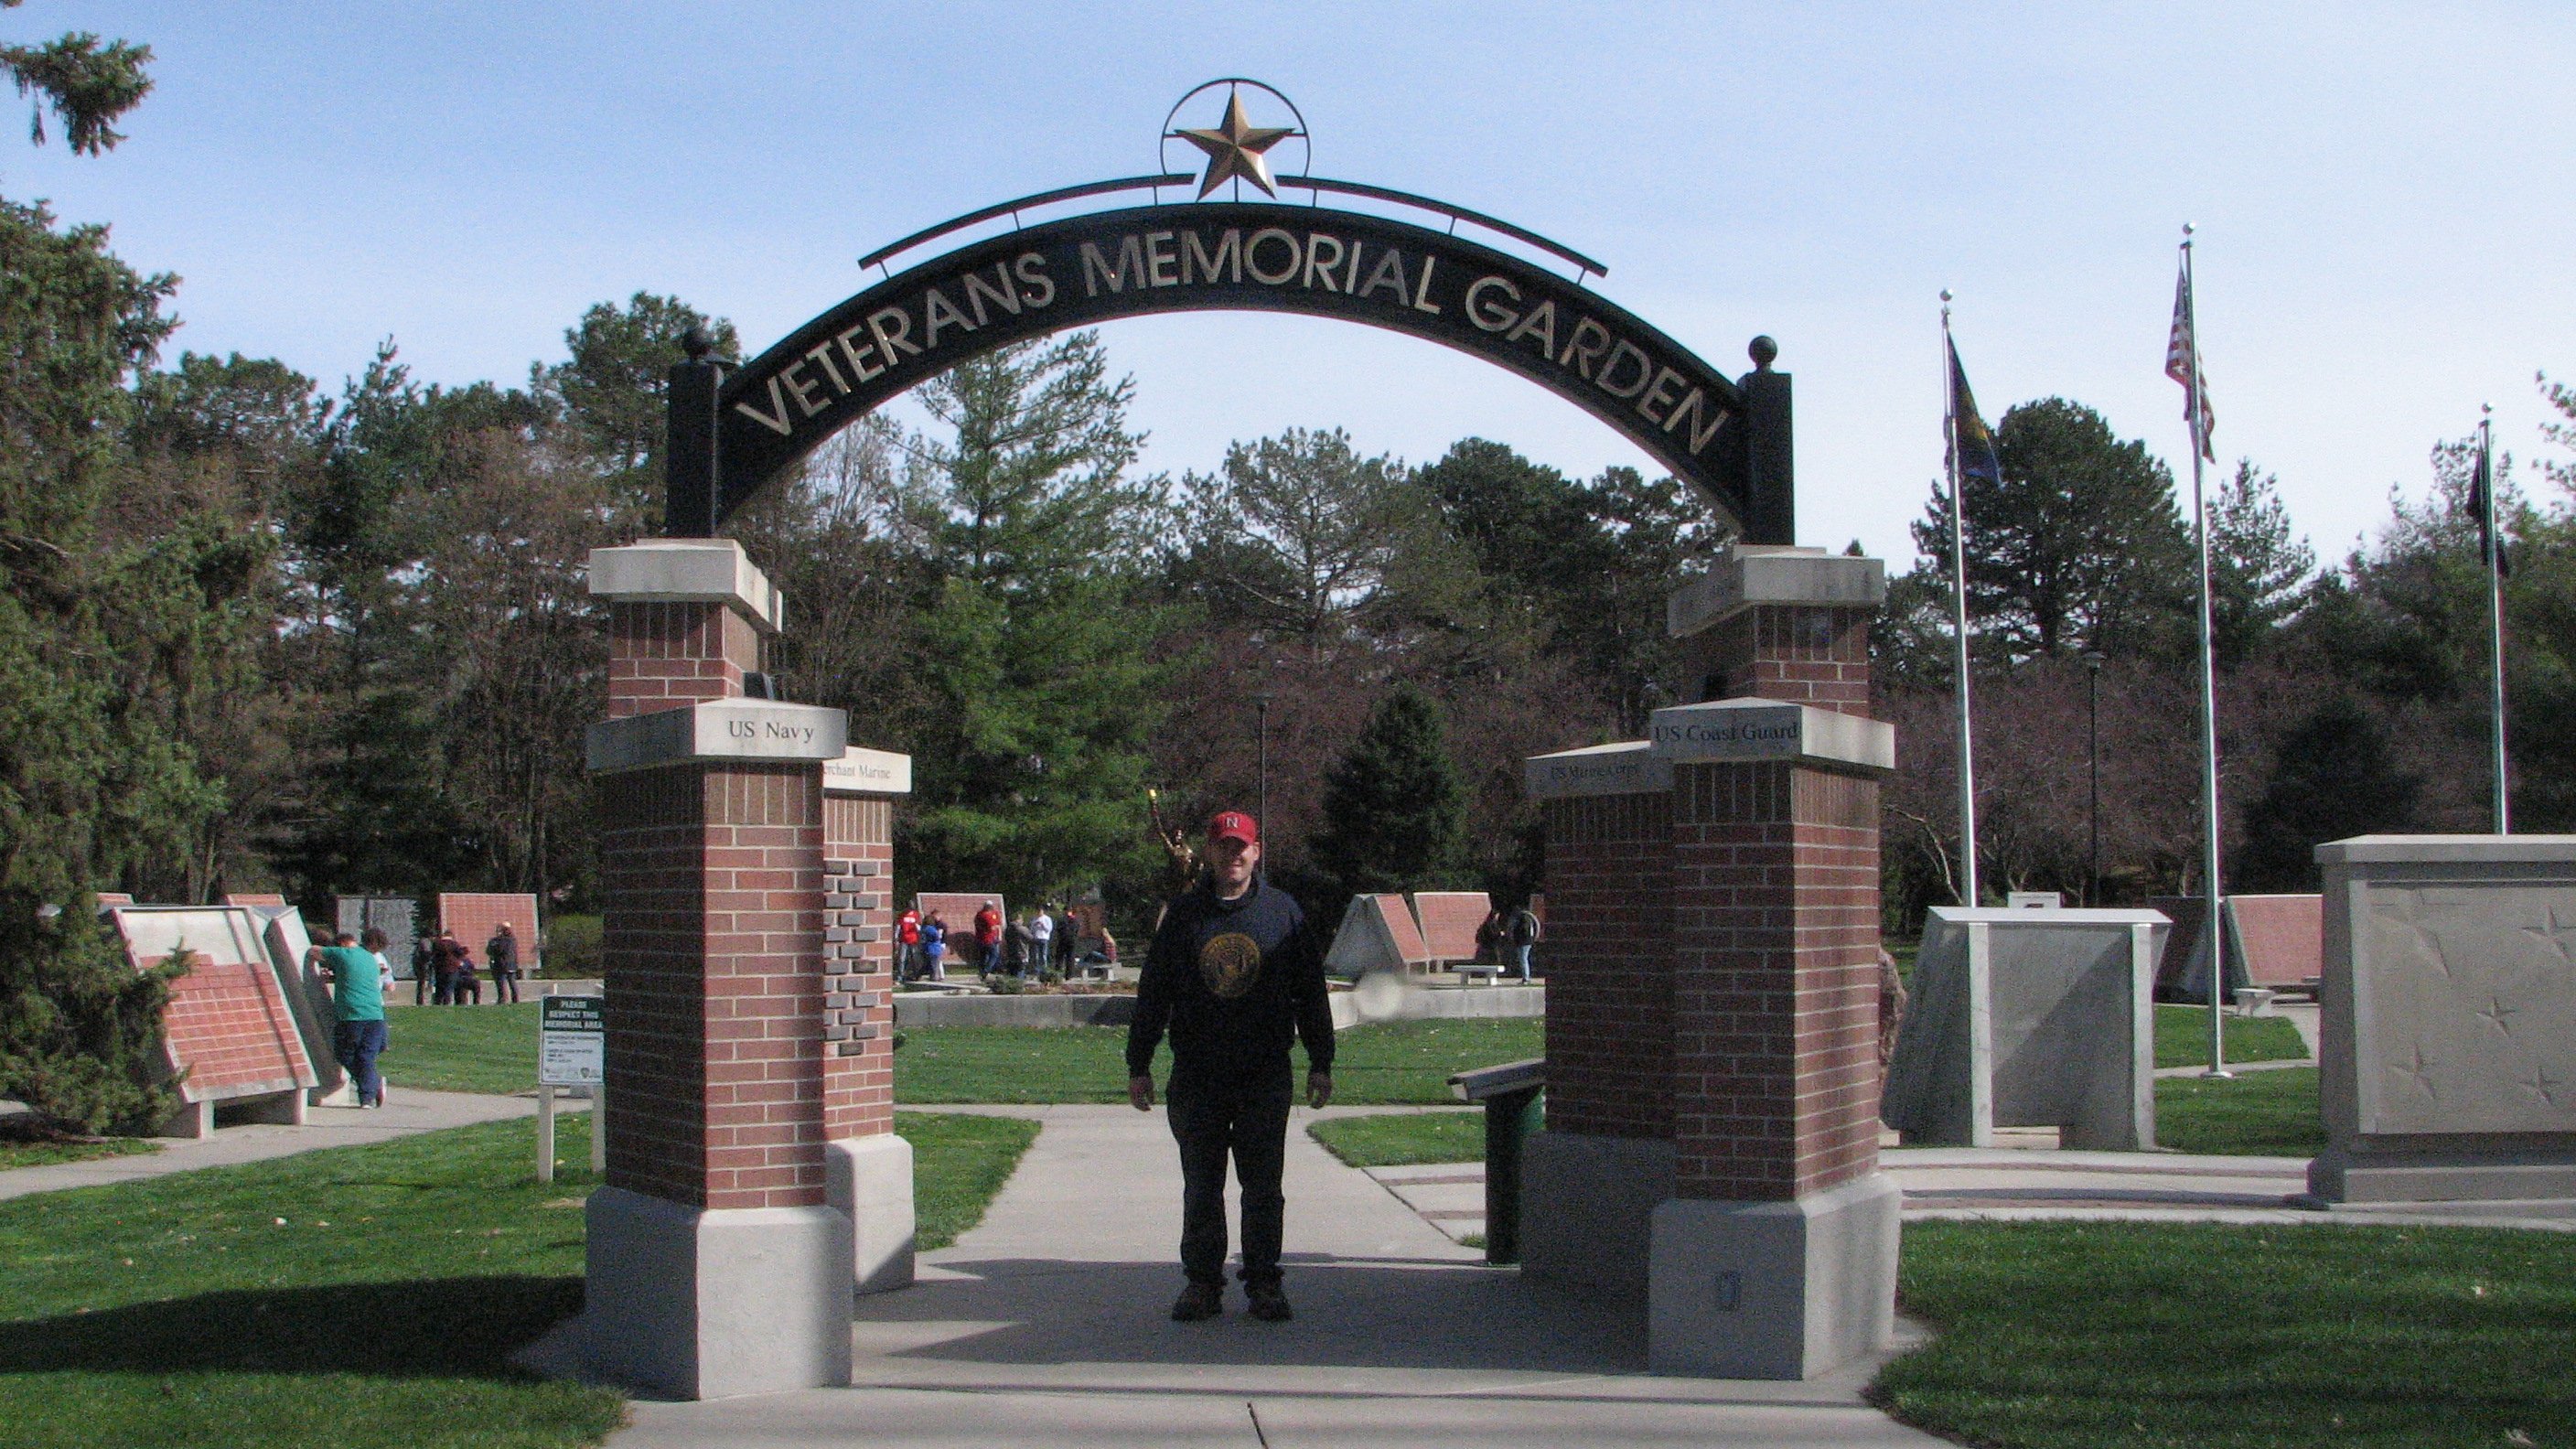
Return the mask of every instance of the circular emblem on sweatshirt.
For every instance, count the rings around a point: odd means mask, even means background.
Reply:
[[[1263,955],[1258,944],[1245,934],[1230,932],[1211,937],[1200,950],[1199,963],[1203,978],[1212,993],[1222,999],[1233,999],[1244,995],[1258,978]]]

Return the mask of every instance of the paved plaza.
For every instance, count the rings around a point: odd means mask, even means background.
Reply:
[[[854,1387],[695,1403],[638,1403],[616,1449],[876,1443],[933,1446],[1056,1444],[1406,1445],[1929,1445],[1944,1442],[1892,1423],[1859,1399],[1875,1362],[1808,1383],[1730,1382],[1646,1375],[1643,1334],[1582,1302],[1540,1295],[1456,1243],[1364,1173],[1340,1165],[1305,1135],[1302,1108],[1288,1135],[1288,1288],[1299,1318],[1265,1325],[1245,1317],[1236,1292],[1221,1320],[1185,1326],[1164,1317],[1178,1288],[1179,1172],[1164,1116],[1115,1106],[990,1109],[1043,1122],[1044,1130],[982,1224],[949,1249],[924,1255],[917,1287],[861,1302]]]

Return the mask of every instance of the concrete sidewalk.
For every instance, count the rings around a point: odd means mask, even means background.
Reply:
[[[1894,1424],[1859,1400],[1875,1362],[1811,1383],[1739,1382],[1648,1376],[1640,1324],[1596,1304],[1543,1294],[1450,1240],[1361,1172],[1339,1165],[1303,1132],[1312,1114],[1298,1110],[1288,1141],[1288,1279],[1297,1321],[1270,1325],[1248,1319],[1233,1291],[1223,1319],[1184,1326],[1165,1316],[1178,1289],[1179,1173],[1165,1118],[1116,1106],[987,1109],[1040,1120],[1045,1128],[982,1224],[951,1248],[925,1256],[917,1287],[861,1302],[855,1387],[692,1404],[638,1402],[616,1449],[834,1445],[857,1441],[914,1446],[1260,1444],[1633,1445],[1901,1446],[1944,1442]]]
[[[158,1152],[0,1171],[0,1200],[71,1188],[100,1185],[283,1157],[326,1148],[369,1144],[442,1129],[536,1115],[535,1093],[509,1096],[389,1089],[386,1107],[366,1112],[352,1107],[311,1107],[307,1126],[251,1125],[221,1127],[207,1139],[151,1139],[162,1146]],[[558,1100],[558,1111],[587,1111],[590,1103]]]

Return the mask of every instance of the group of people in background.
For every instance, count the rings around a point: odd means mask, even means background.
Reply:
[[[954,943],[960,950],[971,945],[974,966],[979,976],[1069,975],[1078,963],[1083,925],[1069,910],[1052,906],[1006,922],[998,900],[987,900],[970,920],[968,941]],[[952,947],[951,928],[937,908],[925,914],[916,906],[903,911],[896,921],[897,969],[898,980],[944,982],[946,963]],[[1107,963],[1116,964],[1117,943],[1104,926],[1093,934]]]
[[[412,959],[415,1004],[458,1005],[481,1004],[484,995],[476,961],[469,947],[450,929],[442,929],[438,935],[416,941]],[[523,972],[518,941],[512,922],[502,921],[485,944],[482,968],[490,972],[495,1004],[519,1002]],[[381,942],[382,933],[370,932]]]

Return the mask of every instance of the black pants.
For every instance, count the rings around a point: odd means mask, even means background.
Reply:
[[[1284,1057],[1273,1068],[1266,1065],[1243,1075],[1175,1072],[1168,1083],[1168,1117],[1179,1148],[1184,1182],[1182,1262],[1190,1282],[1222,1286],[1227,1252],[1224,1189],[1229,1156],[1241,1191],[1242,1280],[1253,1284],[1278,1284],[1284,1224],[1283,1166],[1285,1136],[1293,1094],[1290,1064]]]

